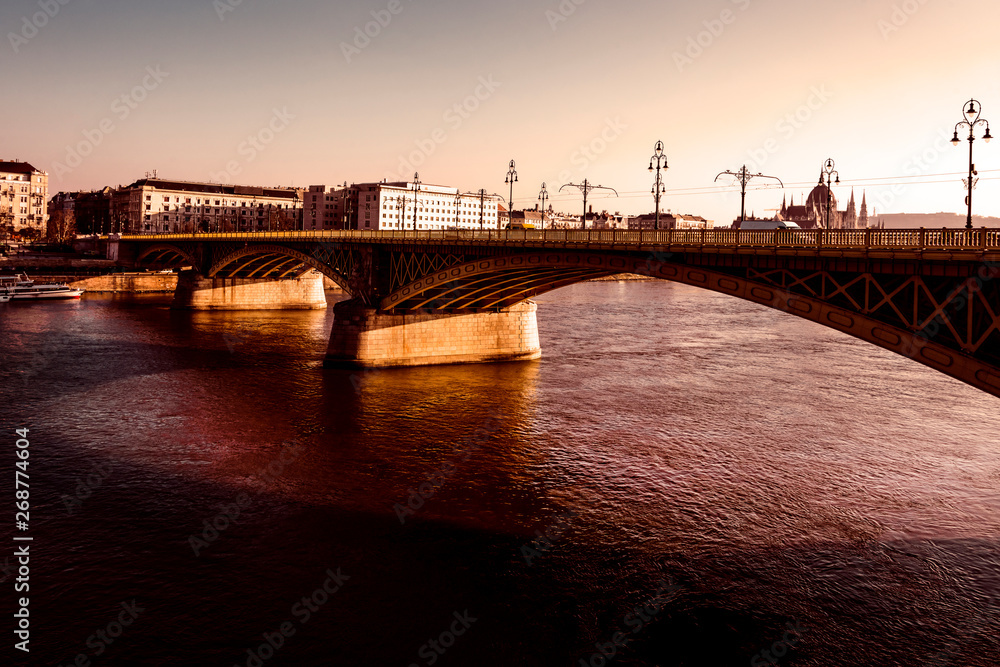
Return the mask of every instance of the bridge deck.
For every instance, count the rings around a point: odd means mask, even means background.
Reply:
[[[479,230],[377,231],[343,230],[121,235],[121,241],[269,241],[276,242],[317,241],[420,245],[489,245],[538,248],[637,251],[727,253],[766,255],[851,257],[881,259],[977,260],[988,259],[1000,262],[1000,228],[970,229],[804,230],[741,230],[727,229],[693,230]]]

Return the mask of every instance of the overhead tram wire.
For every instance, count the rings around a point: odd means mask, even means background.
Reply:
[[[955,173],[925,174],[917,176],[902,176],[842,179],[841,184],[860,186],[866,185],[879,187],[893,185],[912,185],[948,183],[952,180],[898,180],[887,182],[874,182],[892,179],[923,179],[944,176],[961,175],[962,171]],[[711,194],[731,191],[731,188],[715,186],[696,186],[698,187],[676,188],[668,189],[667,192],[673,194]],[[785,183],[784,189],[793,189],[797,187],[815,187],[815,180]],[[644,191],[624,191],[622,196],[639,196],[649,194]],[[780,189],[774,185],[763,185],[752,188],[756,190]],[[1000,172],[1000,168],[996,170],[983,170],[979,173]],[[992,179],[1000,178],[999,176]]]
[[[841,184],[848,186],[889,187],[896,185],[906,186],[947,184],[952,183],[953,179],[935,180],[917,180],[933,178],[964,175],[966,172],[943,172],[941,173],[923,174],[911,176],[902,175],[848,179],[843,179]],[[732,192],[731,188],[719,186],[698,186],[683,188],[670,188],[666,190],[666,195],[677,197],[686,196],[727,194]],[[620,193],[620,199],[628,199],[648,197],[648,191],[643,190],[625,191]],[[784,189],[815,188],[815,180],[786,183]],[[573,196],[552,194],[549,198],[550,203],[554,204],[574,200]],[[980,180],[1000,180],[1000,176],[983,176],[983,174],[1000,172],[1000,169],[980,169]],[[780,189],[774,185],[769,184],[750,188],[755,191]],[[595,195],[593,199],[603,199],[611,197]]]

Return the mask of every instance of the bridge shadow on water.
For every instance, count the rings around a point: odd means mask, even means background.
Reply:
[[[998,619],[988,600],[967,600],[961,609],[947,609],[959,595],[935,570],[935,559],[945,552],[996,585],[997,540],[968,540],[935,544],[935,554],[919,543],[824,544],[812,547],[730,551],[725,549],[614,548],[588,542],[573,528],[527,565],[522,550],[535,535],[481,530],[458,521],[415,518],[402,527],[392,512],[364,512],[270,496],[257,497],[232,525],[195,557],[187,537],[235,497],[215,486],[147,470],[115,470],[116,488],[94,494],[75,514],[49,523],[39,538],[45,546],[37,567],[37,654],[68,663],[95,631],[114,619],[120,602],[135,599],[144,612],[108,652],[105,664],[257,664],[247,655],[288,620],[297,630],[265,665],[427,665],[428,642],[447,632],[457,614],[476,619],[444,654],[441,665],[555,665],[602,664],[592,658],[620,632],[630,637],[627,646],[615,649],[615,665],[743,665],[782,640],[790,622],[802,630],[801,640],[779,662],[786,665],[919,665],[940,652],[957,665],[996,665]],[[349,576],[343,588],[304,619],[293,604],[322,586],[329,570]],[[916,624],[891,617],[893,606],[919,595],[929,582],[939,586],[933,595],[922,596]],[[655,600],[664,580],[676,586],[643,616],[635,609]],[[943,610],[951,616],[948,623],[934,620]]]

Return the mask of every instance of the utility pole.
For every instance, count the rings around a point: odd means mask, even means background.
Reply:
[[[745,164],[738,172],[726,171],[719,173],[715,179],[716,183],[722,175],[730,175],[735,177],[741,186],[741,210],[740,219],[741,225],[745,218],[745,200],[747,185],[753,178],[768,178],[776,180],[784,187],[782,181],[778,178],[774,176],[767,176],[760,173],[750,174]]]
[[[501,201],[503,200],[503,196],[495,193],[491,194],[484,189],[473,192],[467,192],[463,194],[478,196],[480,200],[480,217],[479,215],[480,229],[484,230],[484,212],[485,198],[488,196],[492,198],[496,198]],[[499,226],[499,214],[498,216],[498,228]]]
[[[600,185],[592,185],[586,178],[582,184],[569,183],[562,185],[559,190],[560,193],[564,187],[577,187],[583,194],[583,217],[581,223],[581,229],[586,229],[587,199],[589,193],[593,190],[600,189],[614,191],[616,198],[618,195],[617,191],[613,188]]]

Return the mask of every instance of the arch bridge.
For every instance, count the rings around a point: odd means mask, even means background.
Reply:
[[[386,232],[338,231],[123,236],[118,241],[121,260],[141,268],[188,268],[203,279],[282,281],[318,270],[354,297],[338,305],[328,361],[364,366],[531,358],[539,356],[532,297],[577,282],[619,273],[636,273],[711,290],[771,307],[843,332],[905,356],[1000,397],[1000,229],[834,230],[546,230]],[[478,351],[464,342],[485,337],[495,347]]]

